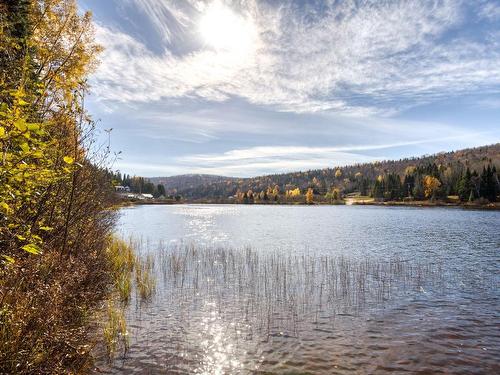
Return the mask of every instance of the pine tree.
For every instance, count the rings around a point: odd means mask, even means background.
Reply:
[[[384,180],[380,175],[379,178],[376,179],[372,190],[372,196],[377,199],[384,198],[384,193],[385,189]]]
[[[413,191],[413,195],[415,199],[420,200],[424,199],[425,198],[424,189],[423,183],[422,176],[418,174],[415,180]]]
[[[492,173],[492,180],[491,197],[490,201],[492,202],[496,202],[497,201],[497,197],[500,191],[500,185],[498,176],[496,168],[496,166],[493,166],[491,173]]]
[[[415,186],[415,177],[412,173],[412,175],[406,174],[404,180],[403,185],[404,195],[411,197],[412,195],[413,190]]]
[[[490,164],[488,167],[483,167],[483,171],[481,175],[480,186],[480,197],[487,199],[491,202],[495,202],[498,191],[497,182],[495,177],[496,173],[496,169],[493,169]]]
[[[458,184],[457,190],[459,197],[462,202],[464,202],[470,199],[470,197],[472,189],[471,181],[472,175],[469,168],[467,168],[465,173],[460,180]]]

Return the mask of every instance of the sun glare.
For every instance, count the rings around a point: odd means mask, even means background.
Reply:
[[[241,54],[245,54],[249,53],[255,48],[256,36],[256,28],[253,20],[249,17],[245,17],[236,13],[219,1],[214,1],[206,10],[200,21],[199,30],[205,42],[211,47],[218,51],[222,51]]]

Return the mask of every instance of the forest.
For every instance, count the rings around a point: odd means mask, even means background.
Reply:
[[[147,178],[117,174],[112,175],[115,183],[131,187],[131,191],[151,193],[155,196],[179,196],[187,200],[235,198],[238,203],[271,202],[305,202],[309,193],[309,200],[330,201],[338,201],[346,196],[353,195],[368,196],[380,201],[421,200],[435,200],[455,197],[462,202],[482,201],[487,202],[496,202],[500,191],[498,168],[500,164],[500,144],[393,161],[385,161],[317,170],[262,176],[250,178],[242,178],[202,175],[193,175]]]

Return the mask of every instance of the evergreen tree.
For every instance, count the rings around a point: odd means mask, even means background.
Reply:
[[[471,175],[471,190],[473,194],[473,199],[479,198],[480,196],[480,192],[481,178],[477,172],[477,171],[474,170]]]
[[[376,179],[372,190],[372,196],[377,199],[384,198],[385,187],[384,180],[380,175],[379,178]]]
[[[415,186],[415,177],[412,173],[411,175],[407,174],[406,173],[403,184],[404,195],[409,197],[412,196],[412,193]]]
[[[424,188],[423,183],[423,178],[421,175],[417,175],[415,179],[413,191],[413,197],[418,200],[421,200],[425,198]]]
[[[157,190],[158,196],[162,196],[164,197],[166,196],[166,192],[165,188],[162,184],[158,184],[157,186]]]
[[[492,183],[491,200],[492,202],[496,202],[497,200],[497,196],[499,195],[500,189],[500,185],[498,175],[496,168],[496,166],[493,166],[492,171]]]
[[[392,173],[387,176],[387,181],[385,194],[384,195],[389,199],[393,200],[400,199],[402,196],[402,190],[401,181],[399,175],[395,174],[396,173]]]
[[[464,202],[470,199],[471,192],[472,190],[472,186],[471,181],[472,175],[469,168],[467,168],[465,173],[460,180],[458,184],[457,190],[459,197],[462,202]]]
[[[491,202],[495,202],[498,191],[497,190],[497,182],[495,177],[496,171],[493,170],[489,164],[488,167],[483,167],[483,171],[481,175],[480,186],[480,197],[487,199]]]

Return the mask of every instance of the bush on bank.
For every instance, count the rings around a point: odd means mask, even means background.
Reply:
[[[85,110],[85,98],[88,89],[86,78],[95,66],[100,47],[95,43],[90,13],[80,14],[75,0],[14,0],[0,3],[0,373],[32,374],[79,373],[89,368],[91,343],[89,319],[97,305],[103,301],[113,280],[113,262],[109,237],[114,223],[113,192],[107,168],[110,158],[109,147],[96,144],[94,136],[94,123]]]

